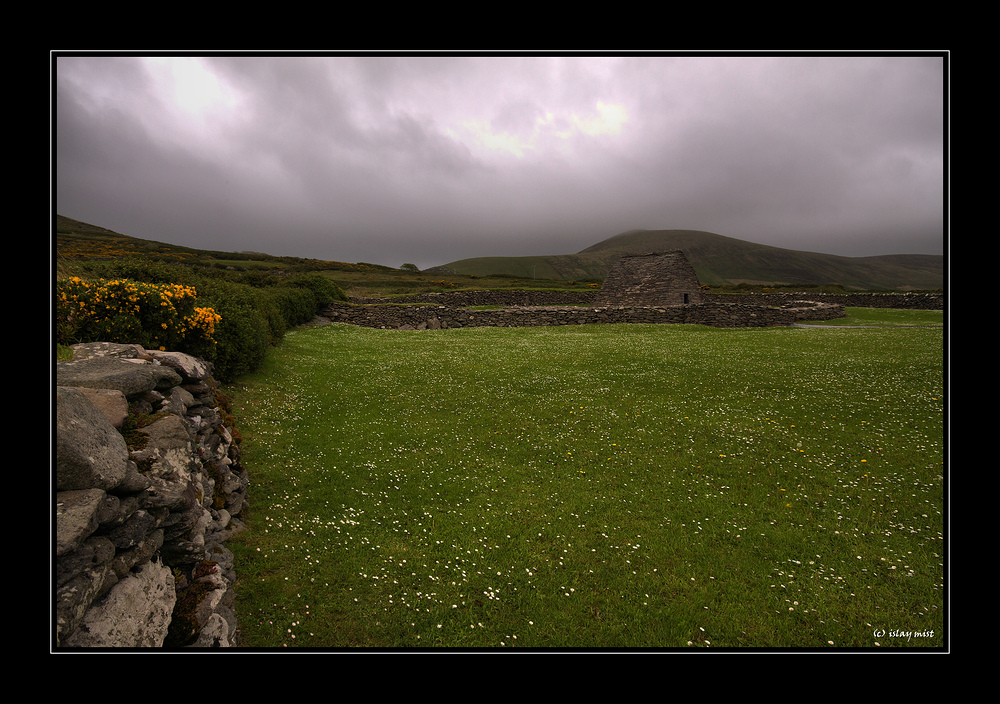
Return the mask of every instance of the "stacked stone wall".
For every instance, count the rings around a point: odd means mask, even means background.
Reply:
[[[447,292],[388,298],[355,298],[349,303],[337,303],[327,308],[318,322],[338,322],[367,327],[391,329],[443,329],[465,327],[522,327],[556,325],[617,323],[695,324],[719,327],[759,327],[792,325],[801,321],[829,320],[845,316],[845,307],[939,310],[944,309],[944,293],[826,293],[702,294],[700,304],[660,306],[601,306],[599,291],[493,290]],[[496,310],[470,310],[475,306],[504,306]]]
[[[944,310],[945,294],[941,293],[859,292],[853,293],[801,293],[789,293],[705,294],[705,301],[720,303],[729,301],[762,305],[781,305],[798,300],[807,299],[811,301],[836,304],[847,307],[907,309],[914,310]]]
[[[363,304],[422,303],[458,307],[494,305],[509,306],[530,306],[589,305],[594,301],[598,290],[570,291],[559,290],[503,289],[491,289],[418,294],[393,297],[375,297],[371,298],[357,297],[351,299],[352,303]]]
[[[653,307],[577,307],[531,306],[510,307],[496,310],[480,310],[442,305],[368,305],[334,304],[325,309],[322,320],[326,322],[344,323],[366,327],[407,330],[446,329],[469,327],[523,327],[565,325],[631,323],[668,324],[696,324],[717,327],[762,327],[791,325],[800,319],[820,320],[844,316],[844,307],[834,304],[826,305],[802,302],[798,305],[777,308],[732,303]]]
[[[57,362],[55,403],[56,417],[55,488],[54,648],[225,647],[239,644],[233,589],[236,577],[231,554],[224,542],[243,529],[248,477],[239,460],[238,436],[224,397],[218,391],[207,362],[179,353],[148,351],[134,345],[97,343],[74,346],[74,361]]]
[[[459,291],[376,298],[352,298],[350,302],[360,304],[424,303],[457,307],[489,305],[522,306],[600,305],[599,289],[579,291],[498,289],[488,290]],[[874,293],[745,293],[724,294],[703,292],[702,303],[741,303],[745,305],[776,307],[802,300],[836,304],[847,307],[943,310],[945,301],[944,293],[906,293],[896,292]]]

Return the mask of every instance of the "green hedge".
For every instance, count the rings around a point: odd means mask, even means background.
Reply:
[[[132,259],[124,259],[112,262],[87,262],[80,277],[113,280],[127,280],[155,284],[180,284],[195,288],[198,307],[212,308],[220,317],[213,330],[214,345],[199,344],[196,348],[174,350],[195,354],[215,363],[215,378],[227,383],[257,368],[272,345],[278,344],[288,329],[309,322],[330,302],[347,299],[344,293],[333,281],[318,273],[290,275],[279,272],[269,273],[195,269],[186,266],[144,262]],[[88,331],[75,327],[60,310],[57,296],[56,319],[57,341],[66,344],[90,341],[134,343],[152,338],[143,332],[107,326],[100,328],[103,340],[88,339]],[[135,339],[105,339],[119,329]]]

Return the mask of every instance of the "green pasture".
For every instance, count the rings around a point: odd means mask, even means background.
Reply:
[[[940,326],[941,314],[883,312],[877,317],[851,309],[849,315],[887,321],[882,327],[721,329],[682,325],[604,325],[397,332],[336,325],[291,330],[256,373],[231,386],[250,483],[249,530],[230,543],[237,557],[237,609],[245,646],[261,648],[721,649],[936,648],[946,647],[944,329],[904,326],[900,318]]]
[[[888,309],[848,308],[846,317],[823,321],[811,321],[810,324],[817,324],[831,326],[859,325],[864,326],[906,326],[943,327],[943,312],[938,310],[910,310]]]

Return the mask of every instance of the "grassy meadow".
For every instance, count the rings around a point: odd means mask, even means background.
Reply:
[[[237,556],[237,607],[245,646],[263,648],[723,649],[940,648],[945,646],[944,358],[941,313],[848,310],[851,317],[882,327],[722,329],[681,325],[622,325],[397,332],[338,325],[291,330],[258,371],[230,387],[251,482],[249,530],[229,543]]]

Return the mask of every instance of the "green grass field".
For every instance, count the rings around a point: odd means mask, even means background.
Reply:
[[[944,326],[942,311],[925,310],[874,309],[856,308],[848,308],[846,317],[823,321],[810,321],[810,324],[833,326],[897,326],[940,327]]]
[[[902,318],[940,325],[941,315],[849,310],[848,314],[888,323],[881,328],[809,328],[718,329],[695,326],[623,325],[395,332],[336,325],[290,331],[259,372],[227,390],[234,398],[251,484],[249,530],[230,543],[237,557],[237,609],[247,648],[778,648],[945,648],[944,333],[941,327],[903,327]]]

